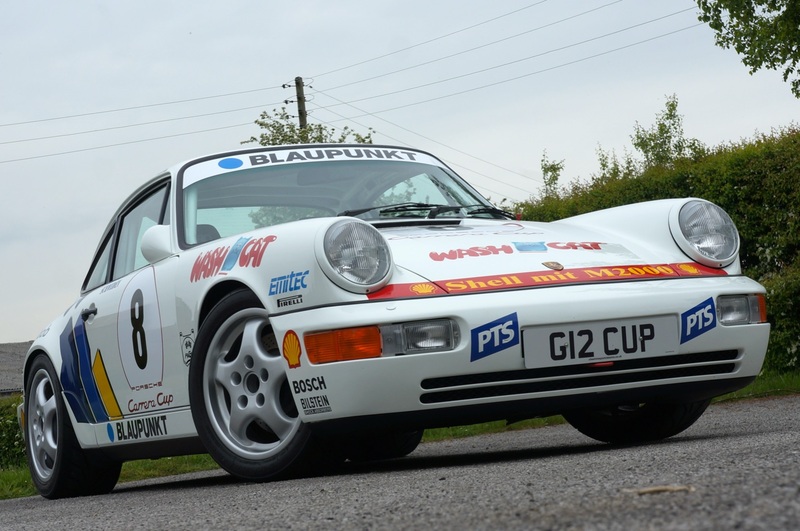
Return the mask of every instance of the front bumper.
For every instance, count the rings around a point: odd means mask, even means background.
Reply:
[[[573,364],[526,368],[523,351],[540,347],[520,342],[476,360],[471,333],[502,316],[515,313],[519,331],[534,326],[634,319],[655,316],[675,316],[675,335],[680,335],[681,317],[703,301],[723,295],[764,293],[762,286],[746,277],[718,277],[583,285],[374,302],[320,308],[276,316],[271,320],[280,339],[290,329],[302,338],[305,333],[358,326],[447,318],[454,320],[461,331],[459,344],[451,351],[319,364],[311,364],[304,349],[299,364],[287,372],[301,419],[319,428],[389,422],[393,425],[418,428],[554,414],[573,408],[652,400],[700,400],[742,388],[756,377],[764,361],[770,328],[768,323],[727,326],[719,324],[679,345],[677,351],[643,357],[634,355],[615,360],[613,364]]]

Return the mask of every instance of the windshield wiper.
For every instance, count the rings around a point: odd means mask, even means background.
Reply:
[[[379,210],[380,214],[389,213],[395,213],[419,210],[428,209],[433,209],[439,207],[460,209],[462,207],[450,207],[447,205],[436,205],[424,203],[412,202],[406,202],[389,205],[379,205],[340,212],[337,216],[355,216],[374,210]]]
[[[432,219],[443,213],[460,211],[462,209],[472,209],[467,214],[471,216],[477,214],[493,214],[502,216],[511,219],[515,219],[514,215],[506,211],[494,207],[481,204],[467,205],[451,205],[433,204],[413,202],[407,202],[390,205],[381,205],[350,210],[346,210],[336,215],[339,216],[356,216],[370,211],[377,210],[382,214],[407,212],[421,210],[429,210],[426,219]]]
[[[516,219],[515,215],[509,212],[495,207],[482,205],[472,205],[475,209],[469,211],[467,216],[471,216],[477,214],[494,214],[499,215],[505,217],[509,219]],[[470,208],[469,206],[464,208]]]

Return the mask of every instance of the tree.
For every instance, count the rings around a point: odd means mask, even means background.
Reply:
[[[558,181],[564,168],[564,160],[558,161],[558,162],[549,160],[545,149],[543,153],[540,165],[543,176],[544,186],[544,196],[549,197],[558,197],[559,193],[558,188]]]
[[[716,44],[727,49],[733,47],[742,57],[743,63],[750,68],[751,74],[762,68],[776,70],[783,69],[783,79],[788,82],[791,77],[791,90],[796,97],[800,98],[800,79],[797,68],[800,57],[800,3],[795,0],[696,0],[701,12],[698,18],[703,22],[708,23],[715,32]]]
[[[699,140],[685,138],[683,128],[683,117],[677,112],[678,102],[676,95],[668,96],[664,111],[656,115],[656,123],[647,130],[636,122],[631,138],[634,148],[642,154],[644,169],[655,166],[671,166],[677,159],[689,157],[695,158],[706,153],[707,149]]]
[[[294,122],[284,106],[280,111],[273,110],[271,115],[266,111],[262,112],[259,119],[254,122],[266,131],[261,133],[258,137],[254,136],[241,143],[258,143],[264,146],[295,144],[326,143],[343,143],[348,142],[351,136],[355,143],[372,144],[372,135],[373,131],[370,127],[366,135],[359,134],[346,125],[337,135],[336,129],[322,124],[308,124],[304,129]]]

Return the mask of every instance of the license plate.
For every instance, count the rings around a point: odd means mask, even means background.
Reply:
[[[526,368],[537,368],[576,364],[587,364],[608,362],[623,359],[662,356],[677,353],[679,344],[677,320],[676,316],[656,316],[651,317],[527,327],[522,330],[524,360]]]

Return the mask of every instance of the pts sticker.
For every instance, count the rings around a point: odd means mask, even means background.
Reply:
[[[471,330],[471,345],[472,345],[470,362],[473,362],[514,346],[519,344],[519,328],[517,314],[513,313]]]
[[[681,336],[680,343],[683,344],[703,334],[716,327],[717,322],[715,304],[713,298],[709,298],[696,306],[681,314]]]

